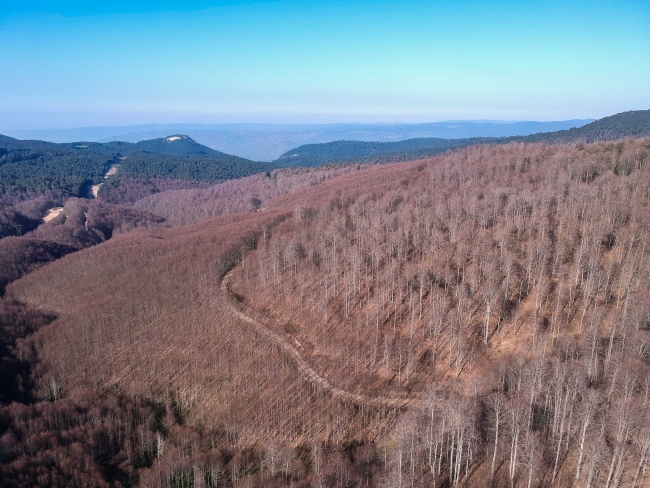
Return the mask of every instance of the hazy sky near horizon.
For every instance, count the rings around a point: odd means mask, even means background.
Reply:
[[[101,2],[26,0],[4,5],[0,11],[0,49],[2,65],[0,80],[0,128],[45,128],[182,122],[419,122],[455,119],[553,120],[600,117],[627,110],[650,109],[650,4],[649,0],[587,1],[361,1],[197,1]]]

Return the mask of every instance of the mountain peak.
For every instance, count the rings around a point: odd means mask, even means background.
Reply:
[[[177,134],[177,135],[168,136],[166,139],[167,142],[172,142],[182,140],[191,140],[190,136]]]
[[[141,141],[135,144],[135,149],[144,152],[175,155],[198,155],[217,154],[217,151],[198,143],[186,135],[178,134],[174,134],[169,136],[161,138]]]

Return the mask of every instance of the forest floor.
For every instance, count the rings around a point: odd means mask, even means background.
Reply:
[[[420,399],[415,397],[405,398],[393,398],[381,396],[372,397],[350,392],[335,386],[313,369],[301,355],[299,351],[286,340],[278,334],[249,316],[239,302],[238,297],[230,288],[231,279],[236,267],[222,279],[221,288],[224,295],[226,308],[238,318],[250,326],[254,332],[277,346],[285,356],[294,362],[299,372],[316,387],[330,394],[335,398],[353,403],[359,406],[380,406],[392,408],[404,408],[408,407],[423,408],[424,402]]]

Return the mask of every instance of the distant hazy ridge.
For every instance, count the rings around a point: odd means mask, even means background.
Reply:
[[[6,130],[1,132],[20,139],[36,139],[59,143],[81,141],[105,142],[116,141],[135,142],[166,137],[175,133],[185,134],[199,143],[219,151],[258,161],[273,161],[290,149],[307,144],[347,140],[383,142],[392,142],[415,138],[441,138],[504,137],[562,130],[585,125],[594,119],[549,122],[453,121],[419,124],[213,124],[154,124],[120,127],[93,127],[73,129],[35,130]]]
[[[603,118],[578,128],[540,133],[524,136],[500,137],[501,138],[479,137],[453,139],[431,138],[415,138],[397,142],[371,142],[344,140],[326,143],[304,145],[288,151],[274,162],[279,166],[315,166],[343,162],[380,162],[405,161],[430,157],[448,150],[480,143],[501,144],[511,142],[541,142],[558,143],[579,141],[590,142],[602,140],[613,140],[623,137],[640,137],[650,135],[650,110],[626,112]]]

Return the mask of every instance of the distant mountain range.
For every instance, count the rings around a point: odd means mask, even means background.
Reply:
[[[85,196],[89,187],[106,182],[101,191],[117,191],[125,194],[115,198],[121,201],[131,201],[135,196],[126,198],[126,192],[135,195],[154,193],[165,188],[186,187],[188,182],[195,184],[208,184],[263,172],[269,172],[278,167],[315,166],[340,163],[405,161],[430,157],[448,150],[481,143],[502,144],[514,141],[560,143],[578,141],[614,140],[623,137],[650,136],[650,110],[621,113],[570,129],[520,136],[498,137],[469,137],[449,139],[437,137],[414,138],[393,142],[382,142],[355,140],[341,140],[324,143],[302,145],[285,153],[272,163],[258,162],[220,152],[197,142],[187,135],[178,133],[135,143],[118,141],[104,143],[88,142],[55,143],[33,140],[22,140],[0,135],[0,204],[9,204],[42,195],[57,199],[73,196]],[[496,122],[457,122],[457,130],[482,124],[492,128],[510,125]],[[372,131],[386,130],[384,137],[396,133],[396,125],[384,130],[379,126],[372,126]],[[108,178],[107,170],[119,164],[119,175]],[[409,130],[424,130],[424,125],[412,126]],[[425,124],[429,131],[434,124]],[[355,131],[363,130],[357,125]]]
[[[270,161],[278,158],[288,150],[306,144],[330,142],[340,140],[353,140],[373,142],[393,142],[416,138],[435,138],[452,139],[482,137],[504,137],[562,130],[583,126],[594,119],[547,122],[513,122],[481,120],[477,121],[450,121],[420,124],[212,124],[175,124],[159,125],[153,124],[122,127],[94,127],[74,129],[34,130],[5,130],[5,134],[21,139],[38,139],[58,143],[80,141],[105,142],[116,141],[135,142],[166,137],[170,134],[184,134],[201,144],[219,151],[257,161]]]
[[[480,143],[501,144],[514,141],[523,142],[542,142],[557,143],[581,141],[590,142],[601,140],[612,140],[624,137],[635,137],[650,136],[650,110],[626,112],[603,118],[580,127],[557,131],[539,133],[530,135],[493,138],[489,137],[478,137],[453,139],[433,138],[416,138],[395,142],[370,142],[351,140],[346,140],[300,146],[285,153],[273,163],[281,167],[300,166],[308,167],[345,162],[384,162],[414,160],[433,156],[452,149]]]

